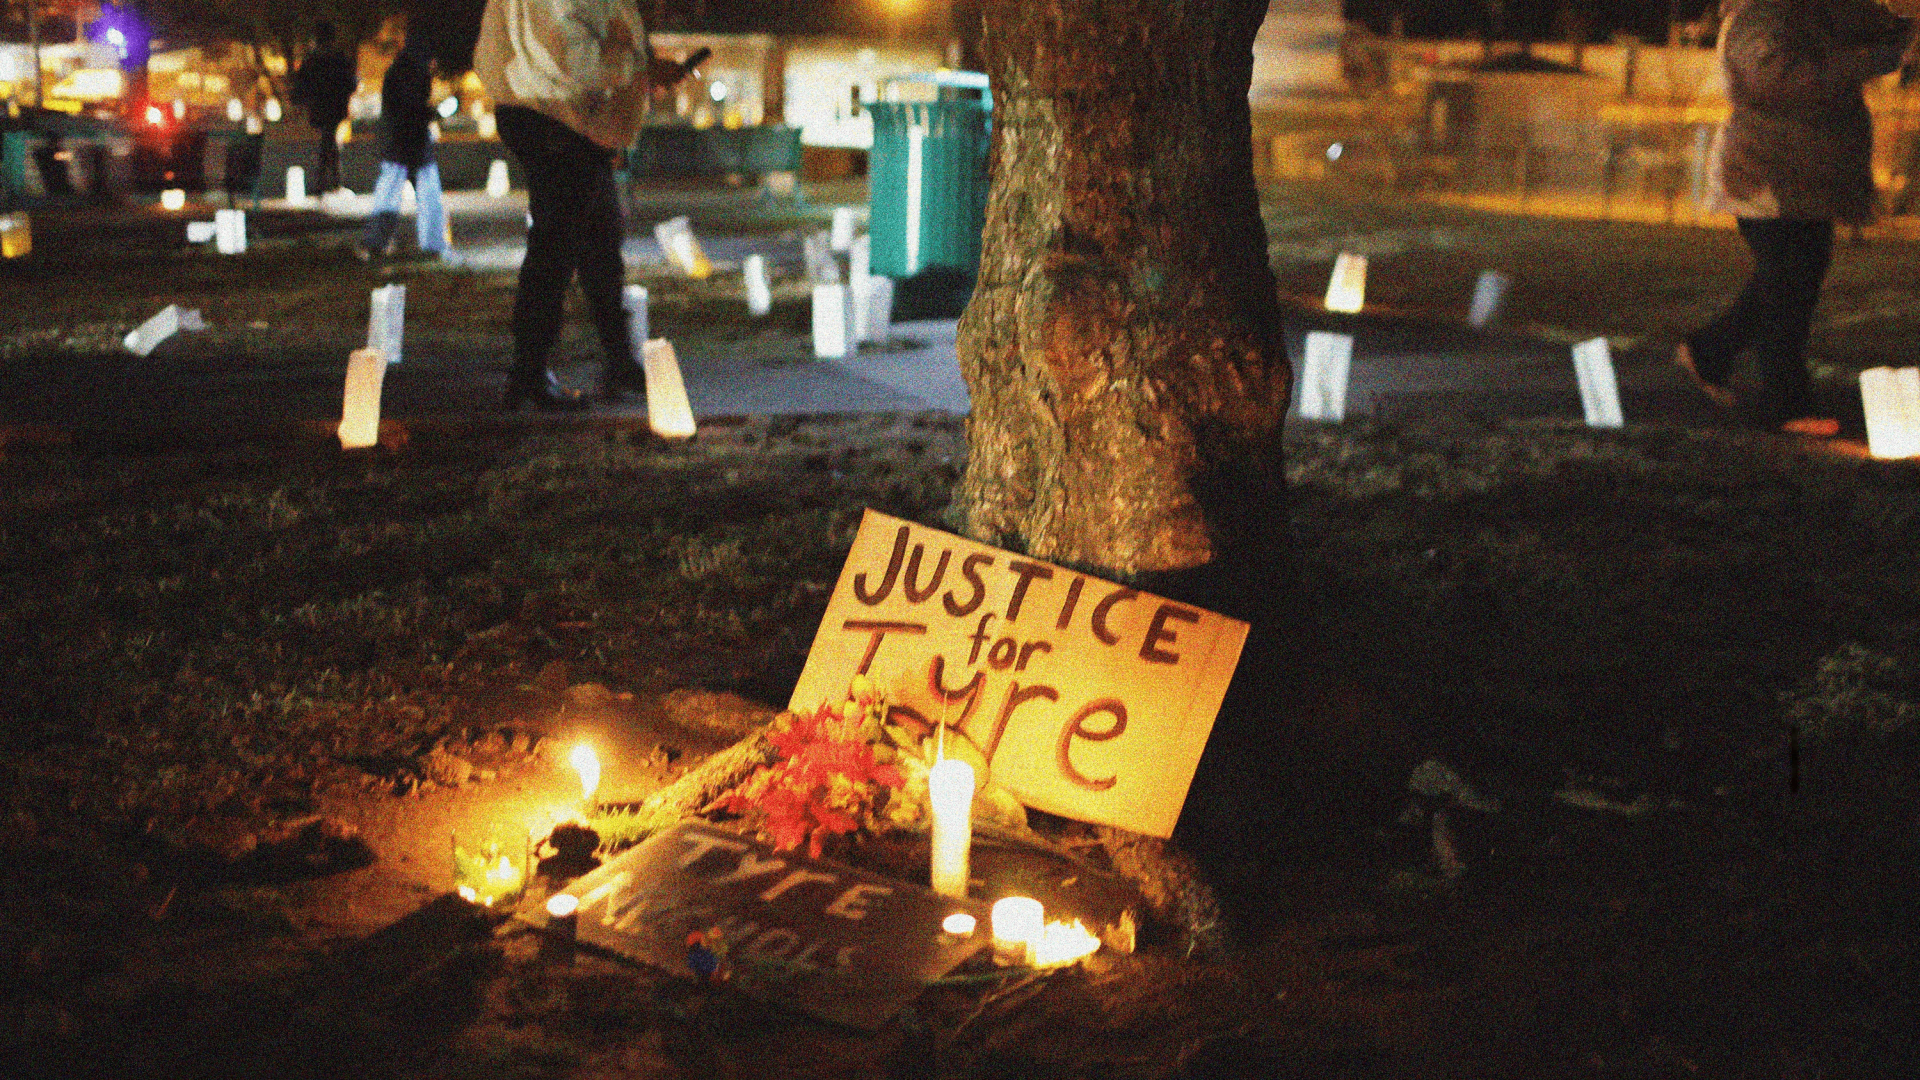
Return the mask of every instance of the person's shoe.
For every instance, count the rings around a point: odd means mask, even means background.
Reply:
[[[1673,361],[1699,390],[1715,404],[1723,408],[1732,408],[1738,403],[1731,389],[1724,385],[1724,381],[1710,380],[1701,373],[1689,345],[1684,341],[1676,345],[1673,355]]]
[[[578,412],[587,408],[588,401],[576,391],[562,387],[551,371],[542,371],[530,377],[517,374],[510,376],[504,404],[509,411],[525,406],[541,412]]]
[[[608,369],[603,375],[601,386],[602,395],[609,400],[619,401],[627,394],[635,394],[644,398],[646,391],[645,375],[643,369],[636,365]]]
[[[1786,420],[1778,424],[1778,430],[1785,434],[1814,438],[1832,438],[1838,435],[1839,427],[1837,419],[1817,416],[1804,416]]]

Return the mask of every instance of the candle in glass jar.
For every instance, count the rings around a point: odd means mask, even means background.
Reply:
[[[936,894],[959,898],[967,895],[971,833],[970,809],[974,793],[975,779],[973,769],[964,761],[948,758],[937,762],[928,772],[929,798],[932,817],[931,840],[931,886]]]

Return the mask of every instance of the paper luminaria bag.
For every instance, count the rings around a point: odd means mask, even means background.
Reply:
[[[789,707],[804,711],[844,695],[853,676],[864,672],[882,688],[897,722],[931,728],[944,722],[970,739],[985,756],[992,781],[1038,810],[1162,837],[1170,836],[1249,629],[1244,622],[868,510],[818,630]]]

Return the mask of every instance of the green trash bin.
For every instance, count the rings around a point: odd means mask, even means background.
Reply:
[[[867,105],[873,117],[874,139],[869,161],[871,273],[905,279],[937,267],[977,273],[988,188],[989,102],[976,100],[944,100],[929,102],[878,102]]]

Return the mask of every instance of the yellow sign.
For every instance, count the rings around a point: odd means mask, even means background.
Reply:
[[[794,692],[791,707],[799,712],[844,695],[853,675],[865,673],[887,692],[892,721],[927,731],[944,722],[976,743],[990,764],[991,779],[1037,810],[1162,837],[1170,836],[1249,629],[1244,622],[868,510],[861,525]]]

